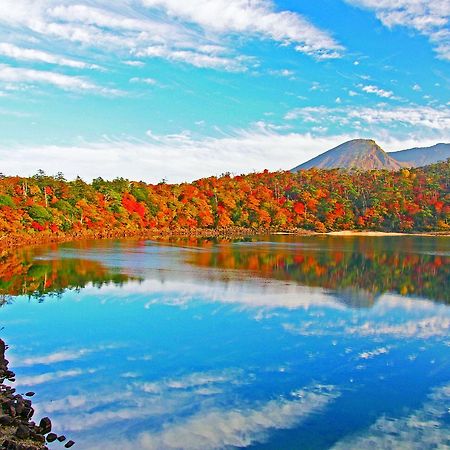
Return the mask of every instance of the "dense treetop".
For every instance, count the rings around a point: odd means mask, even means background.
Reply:
[[[78,178],[73,181],[66,181],[61,173],[51,177],[41,171],[31,178],[0,176],[0,239],[13,235],[22,236],[45,234],[82,236],[86,232],[108,235],[145,232],[153,230],[210,229],[238,227],[278,230],[301,228],[320,232],[353,229],[390,231],[448,231],[450,227],[450,160],[441,163],[414,169],[404,169],[394,172],[383,170],[362,171],[337,169],[329,170],[302,170],[297,173],[283,172],[265,172],[236,176],[226,175],[201,179],[191,183],[174,184],[160,183],[155,185],[118,178],[109,182],[98,177],[89,184]]]

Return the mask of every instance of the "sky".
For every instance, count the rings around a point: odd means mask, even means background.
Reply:
[[[120,0],[0,0],[0,172],[6,175],[33,175],[39,168],[52,175],[62,171],[69,180],[79,175],[84,179],[125,177],[155,183],[160,181],[181,182],[224,173],[240,174],[255,171],[289,169],[353,137],[375,139],[387,152],[450,141],[450,3],[446,0]]]

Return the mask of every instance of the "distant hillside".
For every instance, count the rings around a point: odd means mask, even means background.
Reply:
[[[450,158],[450,143],[439,143],[433,146],[427,147],[415,148],[388,153],[390,157],[408,166],[415,167],[419,167],[435,163],[440,161],[444,161],[448,158]]]
[[[292,172],[296,172],[301,169],[317,168],[321,169],[344,168],[353,168],[365,170],[376,169],[380,169],[397,170],[406,165],[398,161],[393,158],[382,149],[374,140],[368,139],[356,139],[344,143],[292,169]]]

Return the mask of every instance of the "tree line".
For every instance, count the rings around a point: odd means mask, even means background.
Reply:
[[[30,178],[0,176],[0,238],[7,236],[60,235],[82,235],[86,232],[107,234],[147,232],[153,230],[226,229],[237,227],[251,229],[285,230],[302,229],[320,232],[352,229],[407,232],[418,231],[450,231],[450,160],[421,168],[402,169],[398,171],[376,170],[365,171],[336,169],[328,170],[310,169],[293,173],[284,171],[255,173],[236,176],[226,175],[200,179],[191,183],[169,184],[165,182],[150,184],[119,178],[110,181],[98,178],[88,184],[80,178],[68,182],[61,173],[51,177],[40,171]]]

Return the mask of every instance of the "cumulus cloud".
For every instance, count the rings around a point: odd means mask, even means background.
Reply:
[[[446,60],[450,60],[450,33],[449,29],[450,9],[448,0],[394,0],[347,0],[348,3],[374,11],[378,19],[387,27],[401,26],[413,29],[429,38],[430,42],[433,44],[438,57]]]
[[[363,91],[367,93],[374,94],[380,97],[385,98],[392,98],[394,94],[393,93],[392,91],[388,91],[380,88],[374,85],[362,85],[360,86],[362,90]]]

